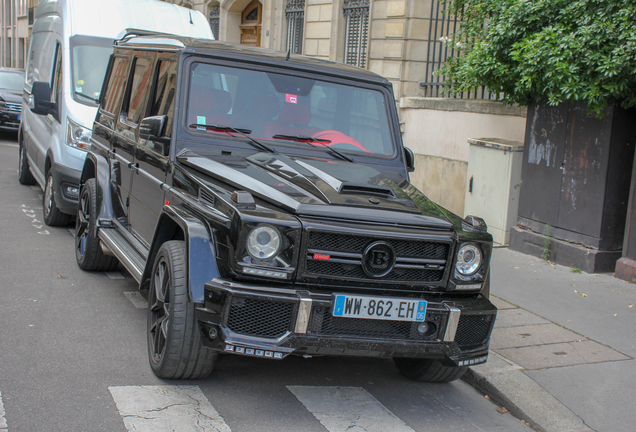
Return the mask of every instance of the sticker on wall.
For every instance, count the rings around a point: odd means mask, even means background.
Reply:
[[[286,94],[286,102],[289,103],[297,104],[298,102],[298,96],[293,94]]]

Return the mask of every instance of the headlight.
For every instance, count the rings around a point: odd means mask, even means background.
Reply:
[[[280,251],[282,243],[281,237],[278,231],[272,227],[263,225],[255,228],[248,235],[246,243],[246,247],[249,254],[254,258],[260,260],[270,259],[276,256]]]
[[[83,127],[71,120],[67,118],[67,131],[66,144],[71,147],[76,148],[80,150],[87,151],[90,149],[90,142],[92,131],[89,129]]]
[[[469,276],[475,273],[480,267],[482,260],[482,254],[479,248],[472,244],[464,244],[459,250],[457,255],[456,270],[462,275]]]

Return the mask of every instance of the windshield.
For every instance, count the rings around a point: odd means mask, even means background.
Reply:
[[[187,124],[222,125],[251,130],[251,136],[257,139],[276,141],[275,145],[313,146],[324,151],[323,145],[312,140],[291,141],[288,137],[312,137],[339,151],[382,156],[391,156],[395,153],[388,116],[387,98],[382,91],[361,87],[280,74],[200,63],[193,63],[190,73],[190,83],[188,103]],[[205,130],[195,127],[190,130]],[[209,133],[220,133],[209,129]]]
[[[15,72],[4,71],[0,71],[0,89],[18,92],[22,92],[24,84],[24,74]]]
[[[73,36],[70,41],[71,55],[71,71],[72,93],[74,100],[81,103],[91,105],[97,105],[104,77],[108,64],[109,58],[113,51],[112,43],[113,39],[95,37],[79,36]]]

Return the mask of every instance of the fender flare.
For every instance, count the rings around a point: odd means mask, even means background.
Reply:
[[[182,208],[171,205],[165,205],[159,217],[140,284],[139,288],[143,295],[147,297],[153,270],[155,258],[161,245],[167,241],[173,240],[180,228],[186,244],[187,274],[187,283],[190,301],[194,303],[203,303],[205,298],[205,284],[219,275],[216,259],[216,251],[213,239],[214,234],[202,220],[190,214]]]
[[[108,161],[105,157],[101,157],[93,152],[87,153],[85,162],[81,173],[79,186],[81,192],[81,188],[88,179],[95,178],[97,183],[96,185],[99,198],[97,201],[98,208],[96,209],[98,216],[98,220],[110,220],[114,218],[114,213],[111,207],[108,203],[112,202],[111,198],[110,177],[110,166]]]

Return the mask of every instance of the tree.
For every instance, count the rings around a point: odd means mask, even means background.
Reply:
[[[460,51],[460,55],[450,59],[438,74],[446,76],[447,89],[453,95],[484,85],[492,92],[501,93],[504,102],[526,105],[533,100],[555,105],[567,100],[587,102],[591,112],[599,117],[611,98],[619,100],[625,109],[636,105],[636,0],[444,0],[450,3],[450,9],[462,22],[460,29],[450,40]]]

